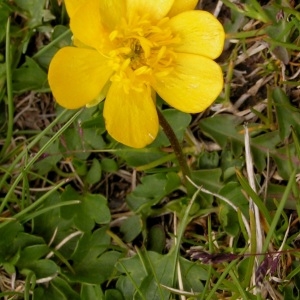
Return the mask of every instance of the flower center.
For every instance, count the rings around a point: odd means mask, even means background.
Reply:
[[[115,72],[111,79],[113,81],[122,81],[126,92],[130,89],[141,90],[142,86],[150,82],[153,76],[160,77],[168,75],[173,70],[175,54],[173,47],[180,42],[179,38],[173,34],[170,28],[166,24],[169,18],[165,18],[153,25],[150,20],[149,16],[140,17],[136,16],[129,20],[122,19],[121,26],[110,33],[109,38],[114,46],[114,50],[110,51],[109,56],[111,59],[111,65]]]

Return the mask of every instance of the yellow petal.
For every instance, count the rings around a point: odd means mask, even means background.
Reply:
[[[85,1],[86,0],[64,0],[65,4],[69,17],[72,17],[73,15],[76,11]]]
[[[96,99],[109,79],[113,71],[108,67],[107,60],[96,51],[91,49],[87,49],[71,47],[65,47],[58,51],[52,60],[50,64],[48,76],[49,83],[56,101],[62,106],[69,109],[75,109],[83,106]]]
[[[171,17],[176,15],[184,11],[191,10],[193,10],[196,6],[198,2],[198,0],[175,0],[173,5],[168,15],[169,16]]]
[[[120,23],[121,19],[125,17],[126,11],[126,4],[124,0],[101,0],[100,12],[102,21],[106,28],[108,28],[112,30],[116,28],[116,25]]]
[[[167,15],[171,8],[174,2],[174,0],[157,0],[153,1],[149,0],[127,0],[127,11],[129,19],[133,16],[137,15],[141,16],[142,15],[147,15],[153,19],[154,20],[159,20]]]
[[[179,110],[189,113],[196,113],[204,110],[213,103],[221,91],[223,86],[223,78],[220,66],[212,60],[198,55],[180,53],[182,54],[177,54],[175,69],[168,75],[158,79],[153,83],[153,87],[160,96],[169,104]]]
[[[106,98],[107,93],[111,84],[111,81],[109,80],[102,89],[100,93],[97,97],[98,98],[96,98],[90,102],[86,104],[86,107],[89,108],[97,105]]]
[[[170,19],[168,24],[172,29],[173,33],[177,34],[181,40],[180,44],[176,45],[175,51],[177,52],[192,53],[202,55],[214,59],[220,55],[223,49],[225,37],[224,29],[220,22],[211,14],[205,11],[186,11]]]
[[[74,35],[75,39],[88,46],[92,48],[98,49],[102,49],[105,39],[108,35],[104,30],[101,20],[100,7],[102,1],[94,0],[86,0],[83,5],[82,4],[71,17],[70,20],[70,28]]]
[[[159,126],[158,119],[154,102],[151,96],[151,89],[145,86],[142,92],[138,92],[131,89],[129,93],[125,93],[121,83],[119,82],[113,82],[108,92],[104,107],[104,115],[107,131],[114,139],[125,145],[136,148],[142,148],[151,143],[155,138],[157,134]]]

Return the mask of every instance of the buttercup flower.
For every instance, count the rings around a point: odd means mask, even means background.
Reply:
[[[156,111],[155,97],[156,93],[170,105],[183,112],[194,113],[204,111],[216,98],[223,88],[223,77],[219,65],[213,61],[222,51],[225,37],[223,28],[217,19],[208,12],[193,10],[198,0],[65,0],[66,7],[70,18],[70,27],[73,33],[73,46],[63,48],[58,51],[51,62],[49,69],[49,83],[56,101],[62,106],[69,109],[95,105],[106,98],[104,105],[104,115],[107,131],[115,140],[132,147],[141,148],[155,140],[159,127],[158,117]]]

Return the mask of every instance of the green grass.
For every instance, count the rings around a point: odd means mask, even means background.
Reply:
[[[299,183],[300,165],[300,92],[299,88],[300,18],[300,5],[292,5],[292,1],[261,1],[247,0],[239,4],[223,0],[218,16],[226,31],[227,38],[224,52],[218,60],[224,73],[225,85],[222,93],[213,105],[205,113],[191,116],[172,109],[164,109],[162,113],[173,129],[182,146],[191,173],[187,184],[182,179],[182,172],[166,136],[161,131],[154,143],[143,149],[132,149],[118,144],[106,132],[102,115],[103,103],[95,107],[76,111],[67,111],[56,105],[47,82],[47,74],[50,60],[58,49],[71,43],[71,34],[65,9],[57,0],[41,1],[3,0],[0,4],[0,297],[6,299],[263,299],[300,299],[299,225],[300,201]],[[217,5],[202,0],[202,8],[213,12]]]

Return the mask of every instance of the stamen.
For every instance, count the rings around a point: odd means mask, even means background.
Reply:
[[[119,34],[120,33],[116,30],[112,31],[109,35],[109,40],[112,41],[116,39]]]
[[[155,62],[156,63],[164,56],[165,56],[167,48],[165,47],[167,46],[163,46],[163,48],[162,46],[157,54],[157,56]]]
[[[115,72],[110,81],[122,81],[124,91],[129,92],[132,88],[136,91],[143,91],[145,82],[153,76],[158,77],[164,77],[169,75],[174,69],[174,61],[176,57],[173,47],[179,42],[180,38],[172,33],[172,29],[166,26],[169,18],[165,18],[157,22],[157,24],[152,24],[150,16],[141,16],[133,15],[127,20],[124,19],[121,21],[122,25],[110,33],[109,38],[112,42],[120,47],[108,53],[111,59],[110,64]]]
[[[150,68],[146,66],[143,66],[139,68],[135,70],[134,69],[134,73],[138,76],[144,74],[148,74],[152,71],[151,70]]]
[[[130,64],[131,60],[129,58],[125,60],[122,64],[120,68],[120,71],[124,71]]]

